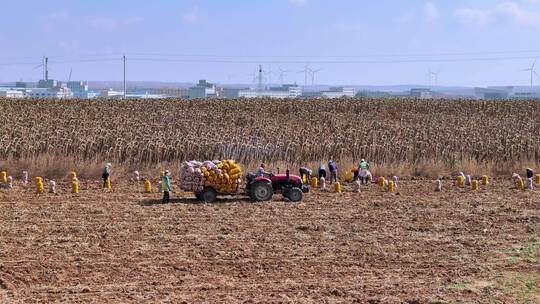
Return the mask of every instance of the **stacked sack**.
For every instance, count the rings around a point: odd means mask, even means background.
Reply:
[[[204,187],[211,187],[220,193],[236,193],[240,184],[242,172],[241,167],[233,160],[220,160],[202,162],[192,161],[183,163],[180,170],[180,188],[186,191],[198,192],[202,191]]]
[[[202,191],[204,187],[204,176],[201,169],[203,163],[196,161],[190,161],[183,163],[180,169],[180,188],[185,191],[198,192]]]

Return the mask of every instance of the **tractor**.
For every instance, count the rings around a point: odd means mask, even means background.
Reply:
[[[303,197],[303,193],[309,193],[309,186],[303,183],[300,176],[292,175],[289,174],[289,170],[287,170],[285,174],[270,174],[263,176],[257,176],[253,173],[249,173],[246,177],[246,194],[252,199],[256,201],[270,201],[275,193],[281,193],[286,198],[293,202],[301,201]]]

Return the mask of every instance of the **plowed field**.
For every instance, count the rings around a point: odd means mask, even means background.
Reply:
[[[245,199],[226,198],[215,204],[199,204],[187,193],[173,193],[173,204],[159,205],[159,194],[141,194],[142,185],[115,184],[113,193],[102,193],[98,181],[82,181],[80,194],[73,197],[61,183],[59,194],[35,195],[33,189],[15,185],[15,190],[0,189],[0,303],[41,303],[46,302],[79,303],[239,303],[422,303],[473,302],[540,303],[540,190],[525,191],[513,190],[509,181],[496,180],[476,193],[451,187],[447,182],[445,191],[435,194],[432,182],[404,181],[399,186],[399,195],[384,193],[374,184],[360,193],[310,193],[298,204],[285,201],[276,195],[271,203],[253,203]]]

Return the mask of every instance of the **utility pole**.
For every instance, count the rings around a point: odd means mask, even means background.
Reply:
[[[126,57],[124,53],[123,58],[123,98],[126,99],[127,88],[126,83]]]
[[[257,89],[259,93],[263,91],[263,72],[262,67],[263,66],[259,65],[258,76],[258,85]]]
[[[44,66],[44,78],[47,82],[48,80],[48,57],[45,57]]]

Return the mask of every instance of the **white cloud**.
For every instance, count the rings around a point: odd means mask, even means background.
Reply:
[[[463,8],[456,10],[455,15],[458,21],[466,25],[479,26],[483,26],[500,22],[509,21],[515,22],[517,24],[527,26],[540,27],[540,11],[535,11],[523,9],[517,2],[502,2],[491,8],[487,9]]]
[[[197,23],[202,21],[205,17],[204,14],[202,14],[197,6],[194,6],[190,11],[183,15],[183,18],[184,22],[191,24]]]
[[[46,15],[42,17],[43,20],[50,21],[55,21],[59,20],[66,19],[70,16],[70,13],[66,10],[62,10],[64,11],[53,12]]]
[[[459,22],[467,25],[478,26],[483,26],[487,25],[490,21],[491,13],[477,9],[467,8],[461,8],[455,11],[455,15]]]
[[[358,24],[352,23],[348,23],[341,22],[333,24],[332,24],[329,29],[329,30],[334,32],[349,33],[360,33],[364,32],[364,27]]]
[[[439,19],[440,13],[439,15],[439,11],[437,7],[434,3],[430,2],[426,2],[424,6],[424,12],[425,20],[429,22],[433,22]]]
[[[69,53],[73,53],[79,49],[79,45],[78,41],[74,40],[69,40],[71,41],[59,41],[57,45],[58,48],[64,52]]]
[[[88,25],[93,28],[101,30],[111,30],[129,26],[134,25],[142,21],[141,17],[132,16],[122,20],[109,17],[92,17],[87,20]]]
[[[308,0],[289,0],[289,2],[291,5],[298,6],[305,6],[307,4]]]

